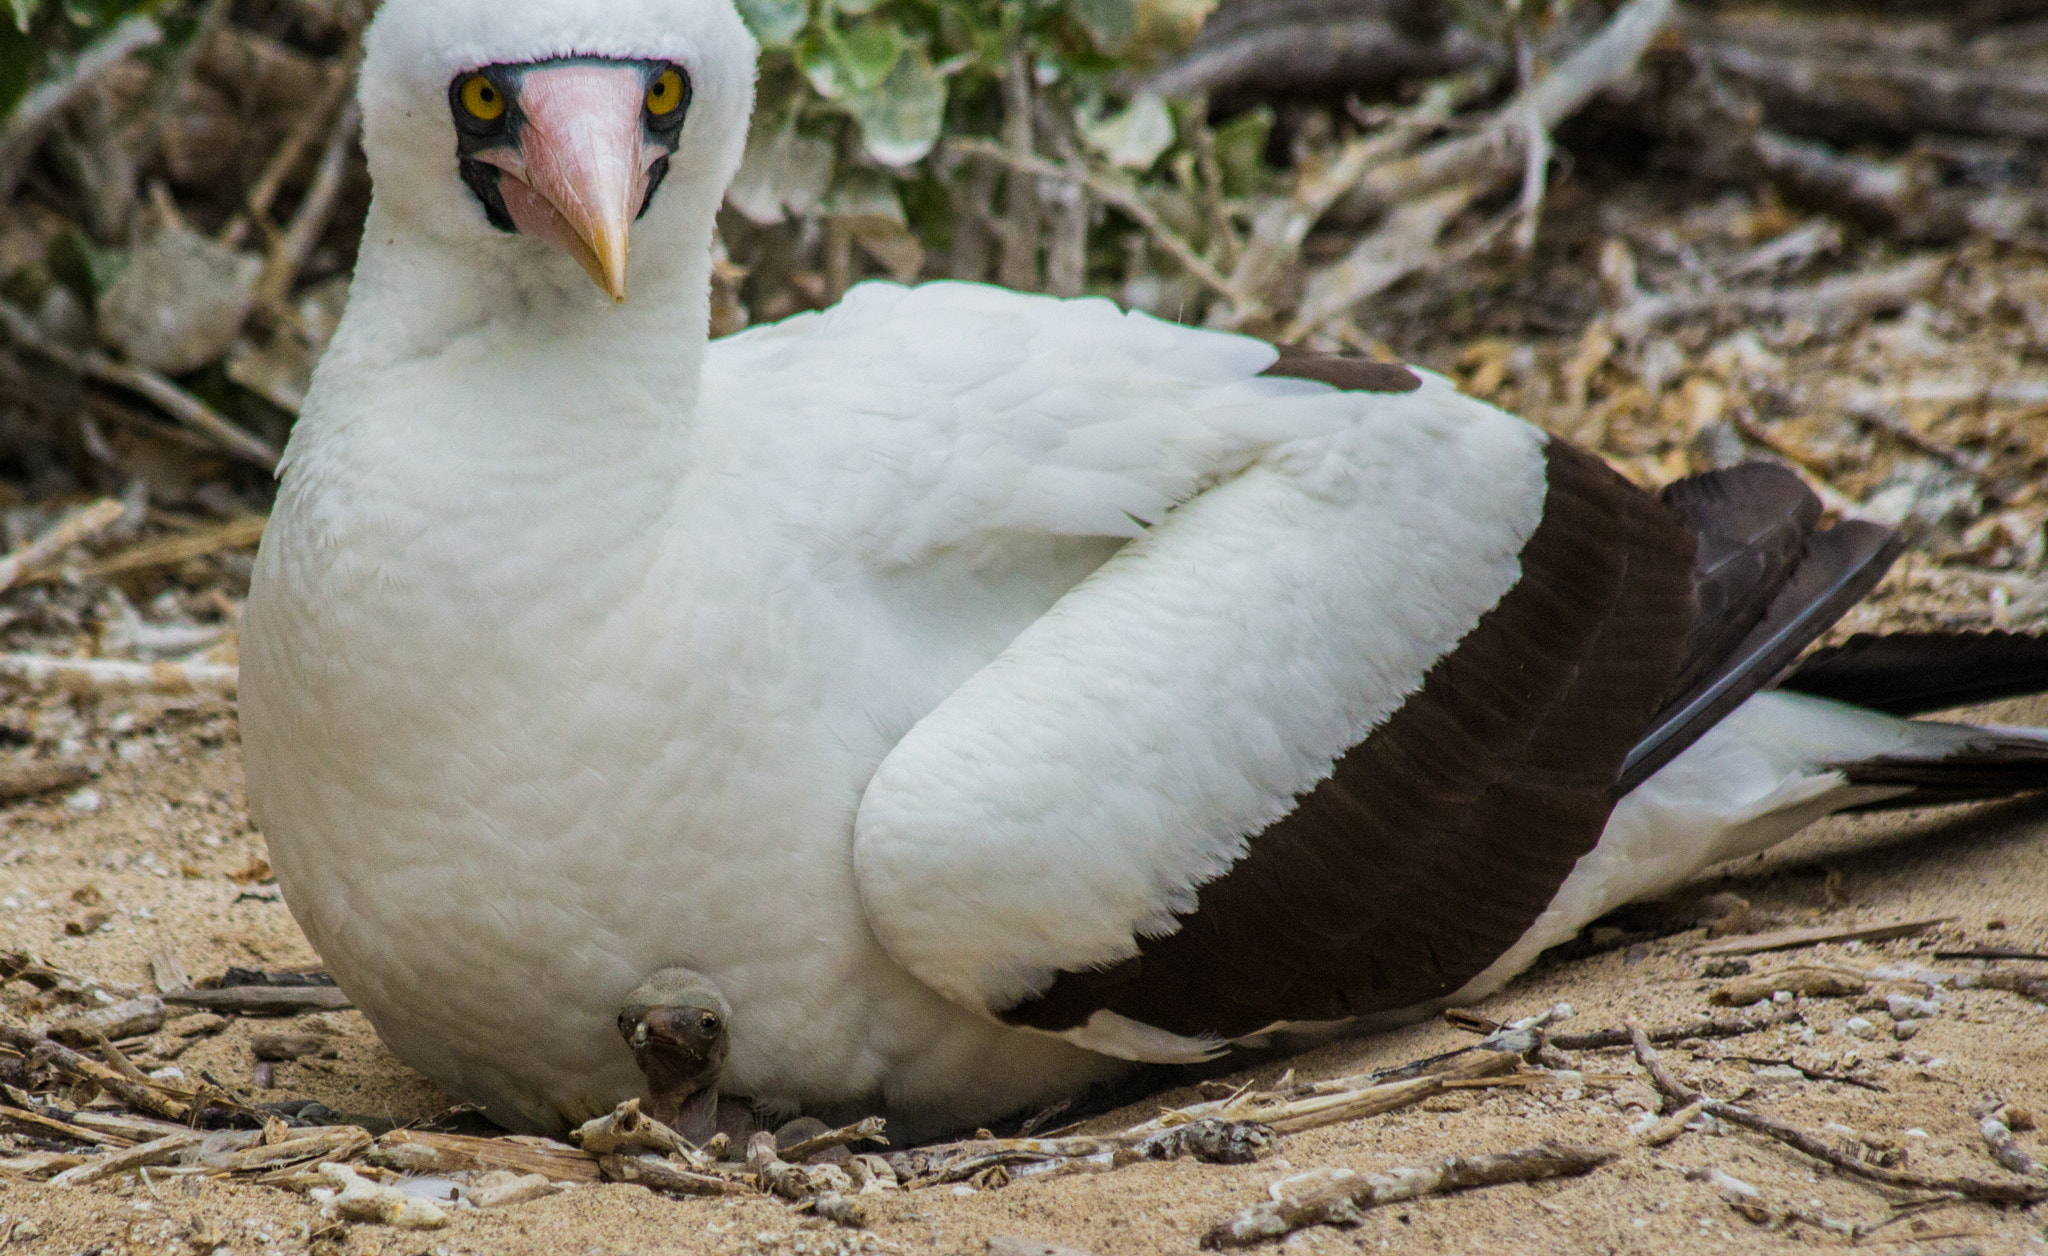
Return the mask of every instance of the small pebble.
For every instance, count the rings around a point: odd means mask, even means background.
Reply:
[[[99,811],[103,804],[103,796],[99,791],[89,788],[79,790],[68,797],[65,802],[67,809],[82,813],[91,813]]]
[[[1916,998],[1903,994],[1894,993],[1886,996],[1885,1001],[1888,1012],[1894,1019],[1909,1018],[1927,1018],[1935,1016],[1940,1011],[1940,1005],[1934,1001]]]
[[[1854,1037],[1865,1038],[1875,1037],[1877,1027],[1865,1017],[1852,1017],[1836,1023],[1835,1032]]]

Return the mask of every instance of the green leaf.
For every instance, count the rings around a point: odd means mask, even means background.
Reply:
[[[1271,180],[1272,172],[1265,162],[1265,155],[1274,123],[1274,114],[1270,107],[1261,105],[1240,115],[1215,131],[1216,151],[1226,194],[1233,196],[1245,195],[1264,186]]]
[[[727,191],[727,202],[748,218],[763,225],[805,215],[819,202],[833,179],[836,148],[829,141],[805,135],[797,129],[797,110],[792,106],[776,113],[766,112],[757,115],[740,168]]]
[[[884,21],[869,21],[844,31],[828,25],[814,27],[796,48],[796,61],[818,94],[828,100],[838,101],[851,95],[872,93],[878,90],[893,71],[909,43],[899,30]]]
[[[1068,0],[1068,8],[1074,19],[1086,32],[1097,50],[1107,54],[1114,54],[1126,48],[1136,36],[1139,24],[1137,0]]]
[[[894,167],[906,166],[925,157],[937,143],[944,122],[947,99],[947,81],[936,72],[922,48],[906,48],[885,80],[874,91],[849,95],[840,103],[859,123],[864,151],[877,162]]]
[[[8,0],[19,32],[26,34],[29,30],[31,22],[41,7],[43,0]]]
[[[763,49],[777,50],[789,47],[803,31],[809,20],[809,0],[736,0],[737,11]]]
[[[1087,144],[1114,165],[1139,172],[1149,170],[1175,142],[1176,130],[1172,113],[1162,98],[1151,93],[1136,97],[1127,108],[1098,122],[1082,122],[1081,129]]]

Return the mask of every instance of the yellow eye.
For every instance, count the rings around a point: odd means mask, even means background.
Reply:
[[[491,122],[503,116],[507,107],[504,95],[486,76],[479,74],[470,77],[464,82],[460,91],[460,99],[463,106],[470,115],[480,121]]]
[[[659,118],[671,116],[684,102],[684,80],[676,69],[668,69],[661,74],[650,88],[647,95],[647,107],[652,115]]]

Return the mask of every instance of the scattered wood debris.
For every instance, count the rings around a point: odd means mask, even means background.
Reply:
[[[1698,1105],[1704,1114],[1763,1134],[1846,1174],[1881,1184],[1917,1190],[1950,1193],[1981,1202],[2004,1205],[2025,1205],[2048,1199],[2048,1184],[2011,1183],[1968,1177],[1935,1177],[1873,1165],[1842,1151],[1818,1137],[1736,1105],[1707,1097],[1678,1080],[1664,1063],[1640,1027],[1629,1024],[1636,1056],[1659,1090],[1679,1105]]]
[[[1751,955],[1770,951],[1793,949],[1829,943],[1886,941],[1915,935],[1951,921],[1953,917],[1941,917],[1887,925],[1803,928],[1732,937],[1696,947],[1692,953],[1697,956]]]
[[[1535,1147],[1471,1156],[1450,1156],[1429,1164],[1361,1174],[1348,1169],[1319,1170],[1274,1184],[1274,1200],[1253,1206],[1213,1227],[1202,1239],[1203,1248],[1217,1249],[1253,1246],[1313,1225],[1353,1225],[1360,1221],[1365,1210],[1432,1194],[1584,1174],[1613,1159],[1618,1153],[1607,1149],[1547,1143]]]

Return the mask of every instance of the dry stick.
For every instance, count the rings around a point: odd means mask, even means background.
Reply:
[[[947,140],[948,147],[965,155],[991,158],[1018,171],[1081,184],[1103,201],[1121,210],[1170,252],[1188,273],[1231,301],[1241,312],[1259,307],[1256,301],[1237,289],[1182,236],[1162,220],[1156,211],[1133,189],[1103,177],[1084,166],[1065,167],[1034,156],[1020,156],[988,141],[966,138]]]
[[[165,125],[180,112],[180,100],[208,47],[227,23],[234,0],[207,0],[196,27],[167,70],[157,76],[154,88],[132,114],[118,141],[126,151],[146,161],[158,150]]]
[[[1698,1039],[1710,1039],[1742,1036],[1802,1020],[1798,1010],[1784,1009],[1760,1018],[1717,1019],[1648,1030],[1649,1041],[1659,1044],[1669,1044]],[[1631,1035],[1626,1028],[1574,1034],[1558,1034],[1551,1037],[1551,1044],[1562,1050],[1577,1051],[1627,1047],[1631,1045]]]
[[[997,163],[983,158],[968,161],[971,171],[965,179],[953,178],[947,182],[954,196],[957,222],[949,258],[951,278],[981,283],[988,278],[991,226],[994,221],[993,203],[1001,168]]]
[[[1517,215],[1541,209],[1541,171],[1532,164],[1549,158],[1531,137],[1544,137],[1607,84],[1629,73],[1671,13],[1673,0],[1633,0],[1596,36],[1551,73],[1525,88],[1479,134],[1445,143],[1366,175],[1342,202],[1355,222],[1384,213],[1386,221],[1341,261],[1312,275],[1300,308],[1281,339],[1298,342],[1330,320],[1434,261],[1438,237],[1465,208],[1521,171],[1526,191]],[[1490,242],[1498,225],[1458,251],[1466,257]]]
[[[1045,291],[1053,296],[1074,297],[1082,295],[1086,285],[1088,233],[1093,210],[1087,185],[1062,180],[1062,190],[1052,198],[1050,209],[1051,227],[1046,249]],[[1072,115],[1069,100],[1062,93],[1051,106],[1042,97],[1039,102],[1040,122],[1061,162],[1070,166],[1083,163],[1082,150],[1073,133],[1072,124],[1061,126],[1062,115]],[[1040,188],[1041,199],[1046,199],[1046,189]]]
[[[343,109],[331,132],[312,185],[286,233],[274,245],[257,291],[258,304],[271,305],[283,303],[333,216],[344,187],[350,157],[362,119],[360,105],[351,100]]]
[[[1220,267],[1235,267],[1243,253],[1225,204],[1223,178],[1213,130],[1208,124],[1208,100],[1205,95],[1194,97],[1188,110],[1193,121],[1193,146],[1200,187],[1200,198],[1211,250]]]
[[[1894,408],[1875,395],[1852,395],[1843,404],[1843,411],[1852,418],[1899,441],[1918,452],[1928,455],[1988,487],[1994,479],[1989,459],[1963,451],[1919,432]]]
[[[250,516],[195,532],[141,543],[88,566],[82,573],[89,578],[99,578],[175,565],[229,550],[255,547],[261,540],[268,522],[268,516]]]
[[[1600,90],[1629,73],[1671,15],[1675,0],[1632,0],[1595,37],[1505,107],[1479,133],[1430,148],[1406,160],[1384,166],[1366,175],[1336,209],[1343,219],[1354,223],[1366,221],[1410,200],[1470,181],[1492,189],[1519,173],[1531,118],[1549,132],[1575,113]]]
[[[1675,296],[1647,294],[1613,317],[1614,328],[1629,339],[1638,339],[1659,325],[1704,314],[1743,315],[1805,319],[1817,323],[1843,323],[1900,308],[1933,292],[1947,272],[1948,258],[1932,255],[1799,288],[1766,287]]]
[[[315,107],[302,114],[286,138],[246,195],[244,205],[221,230],[218,240],[229,247],[240,247],[255,223],[268,220],[270,210],[286,181],[327,125],[335,109],[345,100],[354,80],[353,58],[350,63],[330,71],[331,82],[327,93]]]
[[[147,663],[108,659],[74,659],[18,654],[0,655],[0,680],[11,680],[32,687],[49,687],[72,692],[98,694],[145,693],[169,696],[200,694],[232,696],[238,689],[238,666],[195,661]]]
[[[345,1010],[353,1006],[343,991],[333,986],[237,986],[217,989],[199,989],[165,992],[160,996],[167,1005],[199,1008],[222,1014],[287,1015],[316,1011]]]
[[[29,93],[15,108],[0,136],[0,205],[10,201],[24,167],[53,124],[86,93],[103,85],[109,70],[135,53],[163,42],[163,29],[151,18],[138,16],[125,19],[78,58],[66,73]]]
[[[196,1132],[171,1135],[93,1160],[59,1174],[49,1182],[52,1187],[64,1187],[87,1184],[134,1170],[164,1163],[201,1141],[204,1136]]]
[[[104,499],[67,515],[29,543],[0,560],[0,591],[12,588],[28,574],[50,562],[72,546],[99,534],[120,520],[126,508],[116,499]]]
[[[1547,171],[1553,152],[1553,143],[1548,129],[1531,106],[1525,111],[1524,162],[1523,181],[1514,238],[1518,252],[1526,257],[1534,252],[1541,214],[1547,191]],[[1521,81],[1525,91],[1534,79],[1533,51],[1526,39],[1518,40],[1517,57]]]
[[[1979,1119],[1979,1134],[1999,1164],[2010,1171],[2024,1176],[2034,1174],[2035,1161],[2018,1145],[2009,1126],[1993,1111],[1985,1111]]]
[[[188,1105],[154,1084],[139,1084],[111,1068],[70,1049],[39,1033],[0,1022],[0,1043],[21,1052],[32,1064],[44,1062],[75,1078],[91,1082],[130,1106],[172,1121],[184,1122],[192,1111]]]
[[[0,300],[0,324],[17,344],[73,373],[141,395],[181,423],[207,436],[227,451],[273,471],[280,455],[276,449],[223,417],[204,402],[156,371],[117,362],[97,351],[73,349],[46,337],[27,315],[9,303]]]
[[[0,764],[0,802],[35,796],[82,785],[92,779],[92,769],[83,761],[55,760]]]
[[[1299,310],[1280,338],[1286,342],[1298,342],[1326,322],[1423,268],[1432,260],[1437,242],[1451,222],[1477,199],[1479,187],[1466,183],[1395,207],[1377,229],[1365,237],[1341,261],[1315,272],[1309,279]]]
[[[886,1123],[883,1118],[871,1116],[856,1123],[807,1138],[778,1151],[779,1157],[790,1164],[800,1164],[820,1152],[862,1141],[870,1141],[886,1146],[890,1144],[884,1132]]]
[[[1702,1111],[1723,1121],[1761,1133],[1849,1175],[1895,1188],[1952,1193],[1979,1201],[2001,1205],[2030,1204],[2048,1198],[2048,1185],[1992,1182],[1973,1178],[1939,1178],[1871,1165],[1837,1149],[1810,1134],[1729,1103],[1710,1098],[1683,1084],[1666,1066],[1637,1023],[1627,1022],[1636,1056],[1660,1091],[1681,1106],[1698,1104]]]
[[[1001,86],[1003,106],[1002,150],[1012,171],[1006,182],[1006,214],[999,227],[1000,248],[998,283],[1015,290],[1034,291],[1040,286],[1037,256],[1039,240],[1039,198],[1034,173],[1028,163],[1035,161],[1034,132],[1033,65],[1021,42],[1010,50]]]
[[[1825,943],[1847,941],[1885,941],[1914,935],[1955,919],[1947,916],[1885,925],[1838,927],[1828,926],[1792,929],[1731,937],[1694,948],[1692,954],[1697,957],[1756,954],[1768,951],[1800,948]]]
[[[1279,1238],[1310,1225],[1355,1225],[1363,1210],[1426,1196],[1481,1187],[1581,1175],[1616,1157],[1612,1150],[1547,1142],[1536,1147],[1474,1156],[1449,1156],[1428,1165],[1399,1167],[1389,1171],[1360,1174],[1340,1170],[1336,1176],[1301,1193],[1252,1206],[1213,1227],[1200,1242],[1208,1249],[1246,1247]]]

